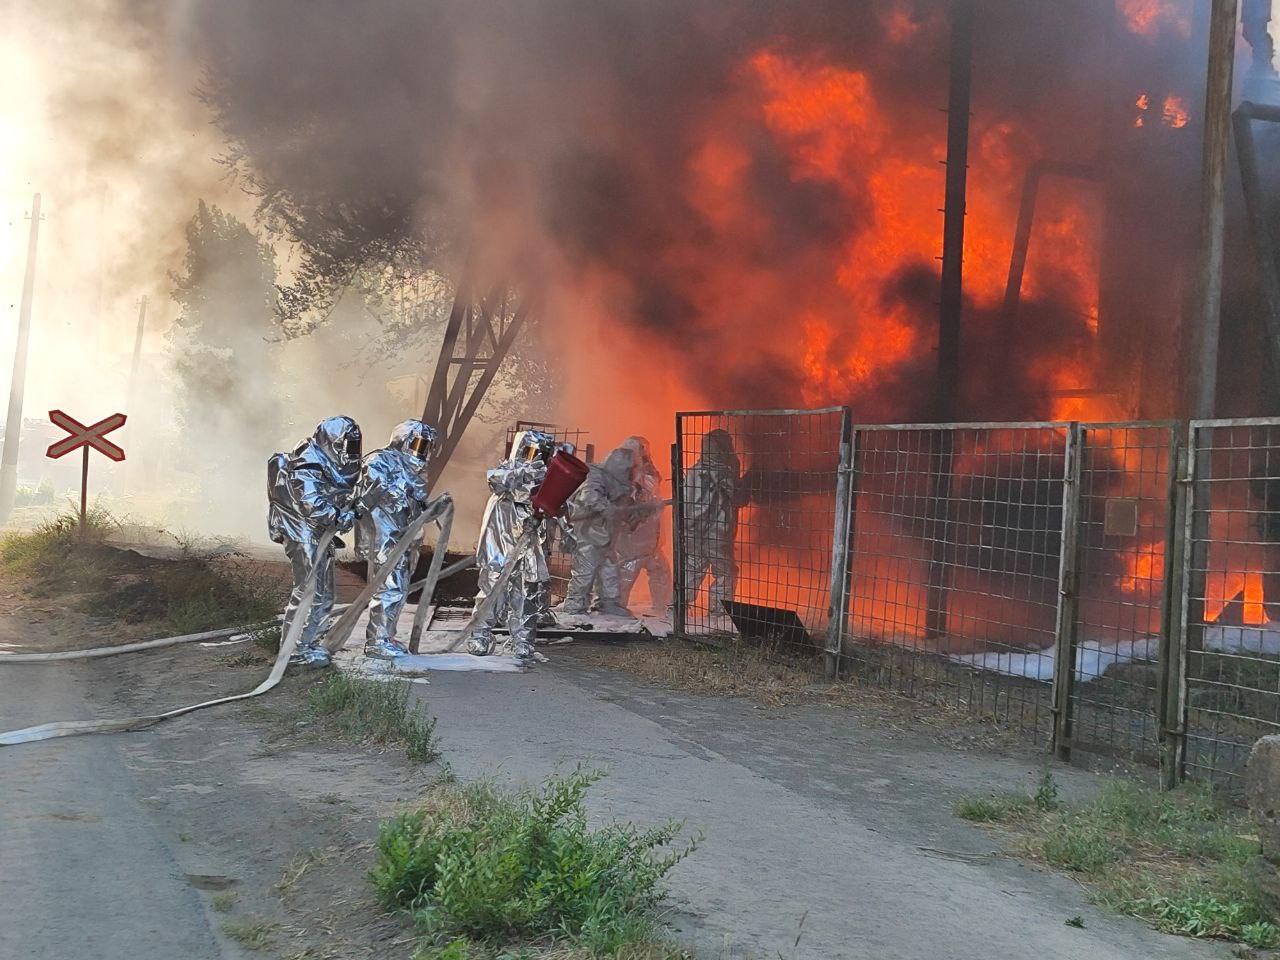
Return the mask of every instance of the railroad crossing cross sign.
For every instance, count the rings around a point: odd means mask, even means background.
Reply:
[[[123,413],[115,413],[91,425],[86,425],[60,410],[50,410],[49,419],[71,435],[50,445],[45,453],[48,458],[57,459],[78,449],[83,449],[82,484],[80,503],[80,537],[84,537],[86,530],[87,496],[87,485],[90,449],[94,449],[116,462],[125,461],[124,449],[107,439],[105,435],[123,426],[127,418]]]
[[[123,426],[127,418],[123,413],[115,413],[91,425],[87,426],[60,410],[51,410],[49,416],[51,422],[69,432],[70,436],[51,445],[47,450],[46,457],[56,459],[83,447],[85,451],[86,463],[90,447],[117,462],[125,461],[125,451],[110,440],[105,439],[105,435]]]

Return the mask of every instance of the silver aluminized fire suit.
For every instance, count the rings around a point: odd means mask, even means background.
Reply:
[[[388,446],[369,454],[363,461],[353,500],[357,519],[357,545],[360,556],[368,562],[370,574],[384,562],[406,530],[428,503],[426,471],[438,438],[435,428],[421,420],[406,420],[393,430]],[[364,652],[367,657],[390,658],[404,655],[409,651],[396,640],[398,620],[407,598],[411,576],[418,556],[418,549],[411,547],[392,570],[370,603]]]
[[[278,453],[268,460],[268,528],[270,539],[283,545],[292,567],[293,585],[282,628],[282,637],[295,616],[307,616],[295,660],[312,665],[328,665],[329,655],[319,643],[332,611],[334,597],[333,544],[319,557],[316,552],[320,540],[329,529],[349,530],[354,520],[350,504],[360,460],[361,433],[356,422],[347,416],[334,416],[321,421],[313,436],[287,454]],[[313,603],[308,611],[299,611],[302,587],[314,566],[318,566]]]
[[[712,578],[709,593],[709,612],[717,615],[723,612],[722,602],[734,599],[736,582],[735,542],[737,523],[740,476],[740,465],[730,434],[722,429],[715,429],[704,435],[700,458],[685,474],[683,485],[683,531],[685,552],[683,578],[686,605],[692,603],[708,571]]]
[[[620,603],[628,607],[631,594],[642,570],[646,573],[653,607],[657,612],[665,611],[672,601],[672,572],[669,562],[661,550],[663,525],[662,494],[662,476],[651,457],[649,443],[644,437],[632,436],[623,442],[622,447],[631,450],[635,459],[632,480],[634,509],[619,518],[616,536],[616,545],[620,582]]]
[[[531,498],[546,476],[547,463],[556,448],[553,438],[542,432],[529,430],[515,437],[509,458],[486,473],[491,494],[483,516],[477,550],[479,602],[488,596],[523,533],[537,524]],[[518,568],[507,583],[503,595],[488,618],[477,624],[468,640],[468,648],[471,653],[482,656],[492,653],[494,645],[493,630],[499,621],[506,621],[513,651],[521,659],[532,658],[541,596],[550,576],[544,550],[544,538],[540,533],[533,537],[517,562]]]
[[[570,500],[570,520],[576,541],[568,590],[560,611],[569,614],[586,613],[590,606],[593,592],[597,595],[600,613],[630,617],[630,612],[621,604],[619,574],[614,548],[618,508],[628,506],[631,497],[634,456],[630,449],[619,447],[610,453],[602,464],[592,466],[581,488]]]

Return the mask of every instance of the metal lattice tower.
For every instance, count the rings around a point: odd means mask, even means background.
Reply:
[[[484,295],[477,295],[473,278],[464,272],[455,297],[421,419],[436,426],[441,435],[441,448],[432,460],[429,482],[434,483],[446,466],[525,322],[529,301],[504,284],[492,285]]]

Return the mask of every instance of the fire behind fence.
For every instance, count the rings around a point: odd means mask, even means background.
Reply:
[[[775,652],[824,660],[829,673],[843,672],[905,693],[939,698],[995,719],[1068,756],[1073,749],[1161,763],[1167,784],[1190,774],[1232,781],[1256,737],[1280,729],[1280,623],[1280,516],[1280,420],[1095,424],[1056,423],[854,426],[846,409],[806,411],[737,411],[678,414],[675,455],[676,632],[697,638],[737,638]]]

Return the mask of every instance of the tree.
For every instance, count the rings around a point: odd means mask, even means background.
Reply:
[[[261,479],[266,458],[282,443],[281,377],[277,357],[281,331],[277,316],[276,262],[272,248],[236,217],[201,201],[186,229],[187,248],[182,272],[171,274],[172,296],[182,309],[169,335],[171,357],[179,380],[178,409],[188,469],[197,476],[204,502],[202,512],[213,511],[231,529],[251,530],[257,525],[243,520],[247,504],[257,502],[252,518],[260,513]]]

